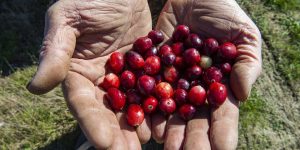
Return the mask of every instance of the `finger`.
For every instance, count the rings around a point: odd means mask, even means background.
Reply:
[[[68,25],[66,16],[62,15],[63,11],[61,8],[62,6],[62,2],[58,2],[51,6],[48,10],[46,16],[45,35],[42,46],[40,52],[40,57],[38,69],[36,73],[30,82],[27,86],[27,88],[31,93],[38,94],[43,94],[49,91],[55,87],[61,82],[63,81],[67,74],[70,62],[70,58],[74,50],[75,45],[76,41],[76,35],[77,33],[75,29]]]
[[[114,140],[111,147],[108,149],[113,150],[127,150],[128,148],[128,147],[127,143],[126,138],[123,133],[120,129],[115,129],[114,134]]]
[[[90,81],[79,74],[71,72],[70,71],[68,75],[63,83],[63,92],[69,108],[71,112],[79,123],[80,126],[89,141],[98,149],[105,149],[111,146],[113,139],[113,133],[109,119],[105,111],[104,110],[105,106],[99,102],[96,98],[95,89],[94,85]],[[102,95],[103,98],[103,92]]]
[[[211,149],[209,138],[209,121],[210,113],[209,106],[207,105],[203,105],[197,113],[195,117],[187,123],[185,138],[184,147],[183,149],[187,150],[191,150],[195,149],[200,150],[207,150]]]
[[[151,119],[149,115],[145,115],[145,118],[141,125],[136,128],[136,132],[140,141],[141,144],[145,144],[146,143],[150,140],[151,136]]]
[[[211,113],[211,121],[210,134],[210,138],[212,149],[216,149],[216,150],[220,149],[225,150],[231,150],[236,149],[237,145],[238,137],[238,120],[239,116],[238,101],[234,99],[233,95],[229,90],[228,92],[228,97],[226,101],[218,108],[212,108]]]
[[[185,130],[185,125],[186,127],[185,121],[181,120],[177,114],[174,114],[170,116],[168,121],[167,124],[166,135],[165,139],[164,148],[166,150],[178,150],[182,148],[184,138]]]
[[[152,125],[151,126],[152,136],[154,140],[158,143],[163,143],[164,141],[166,126],[167,121],[166,120],[165,116],[162,115],[158,113],[156,113],[152,115],[151,120]]]
[[[122,132],[126,140],[127,146],[128,144],[128,149],[131,150],[137,150],[141,149],[141,144],[137,135],[134,127],[128,125],[126,118],[126,115],[122,112],[117,112],[116,114],[119,121],[119,122],[121,129]]]

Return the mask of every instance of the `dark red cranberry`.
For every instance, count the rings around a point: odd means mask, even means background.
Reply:
[[[155,112],[158,105],[158,101],[155,97],[151,96],[147,98],[146,98],[143,103],[143,109],[145,112],[145,113],[149,114]]]
[[[146,37],[142,37],[138,38],[134,43],[133,46],[135,51],[136,51],[141,54],[143,54],[152,47],[152,42],[150,38]]]
[[[181,25],[177,26],[172,36],[173,40],[173,42],[183,42],[188,38],[190,31],[188,27],[184,25]]]
[[[230,73],[232,69],[230,63],[223,63],[225,64],[221,64],[220,68],[222,73],[224,74],[228,74],[226,75],[230,74]]]
[[[184,79],[179,79],[177,83],[177,89],[183,89],[187,91],[188,90],[189,90],[190,85],[188,81]]]
[[[167,66],[170,66],[174,64],[176,58],[175,54],[171,52],[171,53],[166,54],[161,57],[162,59],[163,64]]]
[[[202,76],[203,81],[208,85],[209,85],[214,82],[221,82],[223,76],[221,71],[218,68],[214,67],[209,67],[209,68],[205,70]]]
[[[131,126],[136,127],[140,125],[141,125],[144,120],[144,112],[141,106],[136,104],[130,104],[127,109],[126,117],[127,121],[127,123]]]
[[[191,88],[188,94],[188,98],[189,102],[195,106],[199,106],[205,103],[206,97],[206,92],[204,88],[199,85],[197,86],[195,86]]]
[[[163,33],[161,31],[155,30],[153,30],[148,33],[148,38],[150,38],[152,40],[153,44],[161,44],[159,43],[163,42],[164,38]]]
[[[201,52],[201,54],[209,56],[215,54],[217,52],[219,44],[218,43],[216,39],[212,38],[209,38],[205,40],[203,44],[202,54]]]
[[[129,66],[133,69],[135,70],[140,69],[142,69],[144,66],[144,62],[145,64],[143,57],[139,54],[133,51],[128,51],[125,56]]]
[[[176,89],[174,93],[173,97],[175,101],[178,105],[181,105],[187,102],[188,94],[184,89]]]
[[[179,56],[177,56],[173,65],[178,69],[180,70],[184,69],[185,65],[183,58]]]
[[[112,53],[109,60],[109,64],[110,68],[113,72],[117,74],[121,72],[123,69],[125,65],[124,57],[122,53],[118,52],[113,52],[115,53]]]
[[[177,56],[181,56],[185,49],[184,50],[184,46],[183,43],[179,42],[175,43],[172,45],[172,47],[173,53]]]
[[[185,78],[189,80],[194,80],[200,78],[201,74],[202,74],[202,70],[201,67],[197,66],[199,65],[195,65],[193,66],[188,68],[185,73]]]
[[[164,79],[169,82],[172,83],[178,80],[179,76],[179,72],[178,71],[174,66],[169,66],[171,67],[166,67],[164,71]]]
[[[155,75],[154,77],[156,84],[158,84],[162,82],[162,75],[160,74]]]
[[[144,69],[146,74],[152,75],[157,74],[160,70],[161,66],[160,62],[160,58],[157,56],[151,56],[147,58],[145,62]]]
[[[141,104],[142,100],[142,96],[138,93],[139,92],[134,89],[131,89],[127,91],[126,94],[126,98],[128,102],[128,103],[132,104],[131,103]]]
[[[186,104],[182,105],[179,109],[179,115],[182,119],[186,121],[191,120],[194,116],[196,112],[196,108],[192,105],[188,104]]]
[[[150,95],[154,92],[155,86],[155,80],[154,78],[147,75],[145,75],[141,76],[138,80],[137,84],[137,88],[141,94],[146,95],[144,96]]]
[[[134,88],[136,83],[136,78],[133,72],[127,70],[122,73],[120,78],[122,87],[127,90],[130,89]]]
[[[159,57],[161,57],[167,54],[172,52],[172,50],[170,46],[168,45],[165,45],[161,46],[158,52]]]
[[[158,84],[155,89],[156,96],[161,99],[164,98],[171,98],[173,95],[173,90],[172,86],[168,83],[166,82],[162,82]]]
[[[203,42],[199,37],[197,34],[190,34],[189,36],[185,41],[184,45],[188,48],[193,48],[200,49],[202,47],[203,43]]]
[[[101,86],[104,90],[108,90],[108,89],[113,87],[115,88],[119,88],[120,84],[120,81],[118,76],[113,73],[110,73],[105,76],[103,81],[100,85],[100,88]]]
[[[143,70],[145,69],[141,69],[139,70],[135,70],[134,73],[135,74],[137,79],[144,75],[146,75],[145,71]]]
[[[171,98],[167,98],[165,99],[161,99],[159,105],[160,110],[166,115],[172,114],[176,109],[176,105],[175,101]]]
[[[234,44],[230,43],[231,42],[227,42],[219,46],[219,50],[218,52],[221,57],[226,60],[232,60],[236,58],[237,54],[237,50]]]
[[[111,106],[114,110],[122,110],[122,109],[125,105],[126,101],[126,97],[125,94],[116,88],[110,88],[107,90],[107,94],[106,96],[108,99]]]
[[[194,48],[189,48],[191,49],[187,49],[183,54],[183,58],[186,64],[191,66],[197,64],[199,64],[201,59],[199,52]]]
[[[144,58],[147,58],[151,56],[156,56],[158,52],[158,49],[156,47],[152,47],[148,50],[147,51],[144,56]]]
[[[227,90],[225,86],[225,85],[222,84],[217,82],[213,82],[215,83],[212,83],[209,87],[207,94],[207,98],[209,103],[210,104],[214,106],[218,106],[222,105],[225,101],[227,97]]]

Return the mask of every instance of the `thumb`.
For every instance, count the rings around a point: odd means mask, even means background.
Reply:
[[[64,14],[68,12],[61,12],[65,10],[61,8],[62,6],[60,2],[57,2],[49,8],[46,14],[45,23],[45,30],[43,43],[40,51],[39,64],[38,69],[32,80],[28,83],[27,88],[31,93],[36,94],[43,94],[51,90],[55,87],[62,81],[63,81],[66,76],[69,69],[70,59],[73,54],[75,46],[76,40],[76,34],[75,29],[68,25],[68,20]]]

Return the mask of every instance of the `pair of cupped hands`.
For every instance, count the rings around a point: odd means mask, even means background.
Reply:
[[[26,88],[34,94],[43,94],[51,90],[62,82],[63,91],[68,107],[79,123],[81,128],[88,139],[97,149],[127,149],[132,150],[141,149],[141,144],[148,142],[151,137],[159,143],[164,143],[164,148],[173,150],[178,149],[235,149],[237,145],[238,133],[239,101],[246,100],[250,93],[252,85],[261,72],[261,35],[256,26],[234,0],[168,0],[159,17],[155,29],[162,31],[166,40],[170,39],[175,27],[180,24],[188,25],[191,31],[198,34],[203,38],[214,37],[220,42],[231,41],[237,46],[238,56],[232,70],[228,84],[228,97],[224,104],[217,108],[211,108],[206,105],[201,107],[193,120],[186,122],[182,121],[176,114],[166,117],[160,114],[146,115],[143,123],[137,129],[127,125],[125,113],[112,111],[104,97],[105,92],[98,87],[106,72],[105,64],[111,53],[117,51],[126,52],[132,48],[132,43],[139,37],[146,36],[152,27],[151,14],[146,0],[60,0],[51,6],[46,13],[44,40],[40,52],[40,62],[37,72]]]

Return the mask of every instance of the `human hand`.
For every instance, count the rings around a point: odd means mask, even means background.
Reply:
[[[64,95],[69,108],[74,116],[78,121],[81,128],[91,143],[98,149],[104,149],[108,148],[115,149],[141,149],[141,144],[146,142],[151,138],[150,121],[146,115],[145,121],[136,129],[127,125],[125,115],[121,112],[114,113],[109,107],[107,103],[104,99],[104,92],[97,86],[102,79],[106,71],[105,64],[111,53],[116,50],[124,52],[130,49],[135,39],[146,35],[152,28],[151,16],[148,5],[146,0],[115,0],[111,1],[101,0],[91,0],[87,1],[75,0],[62,0],[57,2],[47,10],[44,40],[40,52],[40,63],[37,72],[27,87],[29,91],[35,94],[42,94],[48,92],[62,82]]]
[[[234,65],[233,65],[229,83],[227,86],[228,92],[228,97],[224,104],[217,108],[209,108],[207,105],[200,108],[198,113],[195,118],[187,123],[178,118],[176,114],[171,116],[166,120],[163,116],[156,114],[152,119],[152,136],[156,141],[165,143],[165,149],[178,149],[182,147],[185,149],[235,149],[237,145],[238,135],[238,128],[239,104],[238,100],[246,100],[251,90],[252,85],[261,72],[261,38],[260,33],[256,26],[234,0],[219,0],[215,1],[195,0],[169,0],[166,4],[158,20],[156,28],[164,33],[166,39],[170,39],[175,27],[181,23],[190,27],[191,32],[199,34],[203,38],[214,37],[220,42],[228,41],[232,42],[237,46],[238,54]]]

